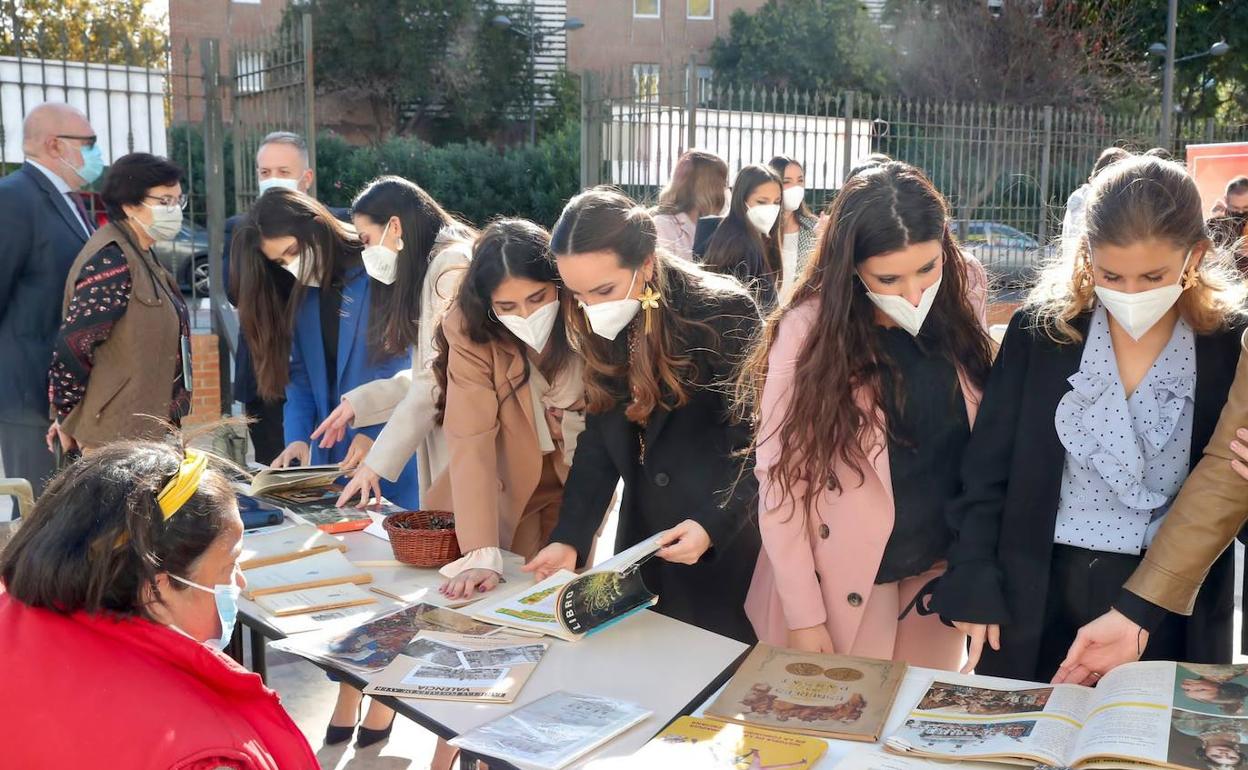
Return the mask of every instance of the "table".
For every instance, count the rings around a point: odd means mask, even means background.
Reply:
[[[636,751],[673,719],[690,711],[723,685],[749,650],[747,645],[647,610],[575,643],[544,637],[551,647],[513,704],[479,704],[466,702],[380,698],[383,703],[446,740],[552,692],[566,690],[623,699],[638,703],[653,711],[653,715],[572,767],[600,757],[624,756]],[[263,611],[247,600],[240,600],[240,621],[249,627],[254,661],[263,661],[265,639],[283,639],[285,635],[265,619]],[[393,560],[391,549],[384,540],[362,533],[349,533],[341,537],[348,547],[346,555],[352,562]],[[415,570],[409,567],[366,567],[380,584],[389,570],[426,573],[434,588],[443,582],[436,570]],[[319,666],[360,689],[368,682],[357,672],[317,662]],[[528,575],[511,573],[517,567],[512,559],[504,576],[518,587],[532,582]],[[375,615],[398,609],[402,604],[381,596]],[[508,768],[505,763],[489,759],[490,770]],[[431,603],[446,602],[435,590],[427,599]],[[476,758],[465,752],[460,758],[465,764]]]

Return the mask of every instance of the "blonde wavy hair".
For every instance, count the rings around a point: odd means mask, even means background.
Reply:
[[[1060,344],[1081,342],[1082,335],[1070,322],[1094,307],[1095,299],[1091,253],[1102,244],[1123,247],[1146,240],[1161,240],[1198,254],[1204,246],[1203,256],[1195,267],[1189,265],[1181,280],[1186,287],[1176,304],[1181,316],[1197,334],[1208,334],[1225,328],[1244,314],[1245,287],[1234,269],[1229,253],[1215,247],[1206,228],[1199,192],[1194,181],[1181,164],[1149,156],[1133,155],[1112,164],[1093,177],[1086,207],[1086,226],[1075,243],[1057,249],[1057,256],[1042,270],[1037,284],[1023,305],[1049,337]]]

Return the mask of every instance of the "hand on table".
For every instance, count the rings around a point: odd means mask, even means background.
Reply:
[[[834,646],[826,625],[822,624],[800,629],[792,629],[788,631],[786,646],[791,649],[812,653],[835,654]]]
[[[980,660],[985,642],[994,650],[1000,651],[1000,628],[998,624],[982,624],[959,622],[954,622],[955,628],[968,636],[970,641],[968,660],[961,673],[966,674],[972,672]]]
[[[310,447],[305,441],[293,441],[271,463],[272,468],[283,468],[292,467],[296,464],[303,466],[310,465]]]
[[[689,518],[677,525],[659,534],[661,548],[655,554],[661,558],[672,563],[691,565],[697,563],[711,546],[710,536],[702,526]]]
[[[359,499],[356,504],[359,507],[367,507],[372,500],[380,501],[382,496],[380,488],[380,475],[365,464],[361,464],[352,475],[336,503],[337,507],[344,507],[352,504],[352,498],[358,495]]]
[[[311,435],[311,439],[315,441],[320,438],[319,446],[323,449],[329,449],[345,438],[347,428],[351,427],[355,418],[354,409],[348,401],[343,400],[316,429]]]
[[[551,543],[544,548],[532,559],[521,568],[524,572],[532,572],[536,581],[541,581],[562,569],[571,571],[575,570],[577,558],[577,552],[572,546],[562,543]]]
[[[440,587],[440,593],[451,599],[469,598],[478,593],[485,593],[495,588],[500,583],[500,574],[490,569],[474,568],[465,570],[449,580]]]
[[[373,445],[373,439],[361,433],[354,436],[348,448],[346,455],[339,465],[340,469],[344,471],[349,471],[354,469],[360,465],[367,456]]]
[[[1149,633],[1115,609],[1111,610],[1080,629],[1066,657],[1053,679],[1053,683],[1095,684],[1102,676],[1119,665],[1139,660],[1148,642]]]

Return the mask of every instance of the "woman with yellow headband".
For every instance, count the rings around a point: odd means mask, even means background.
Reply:
[[[97,767],[258,770],[319,768],[310,746],[270,689],[219,650],[232,634],[237,597],[245,583],[237,564],[244,531],[230,483],[202,454],[160,443],[129,442],[107,445],[72,465],[52,482],[21,529],[0,556],[0,723],[6,726],[3,766],[27,768]],[[45,710],[29,708],[28,695],[35,692],[57,706],[54,720]]]

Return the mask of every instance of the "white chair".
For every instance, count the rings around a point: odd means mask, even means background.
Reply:
[[[0,496],[11,495],[17,499],[17,511],[23,518],[28,515],[34,505],[34,496],[32,487],[26,479],[10,478],[0,478]],[[10,522],[0,522],[0,550],[7,542],[17,530],[21,522],[21,519]]]

